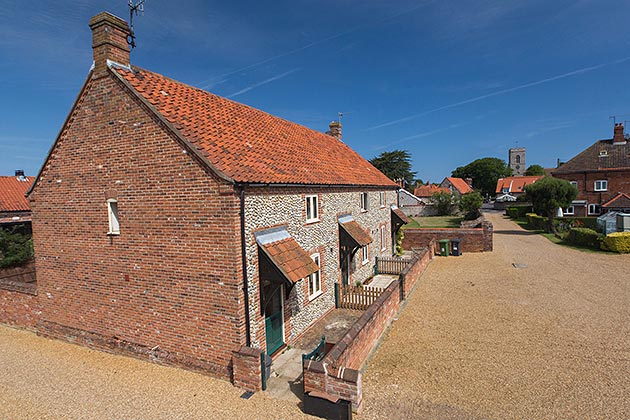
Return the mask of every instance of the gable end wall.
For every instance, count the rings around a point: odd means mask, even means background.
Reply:
[[[41,312],[38,328],[42,333],[91,345],[121,350],[167,362],[205,370],[222,377],[230,376],[232,352],[245,343],[245,330],[239,236],[239,199],[232,186],[221,181],[191,157],[146,108],[111,76],[89,81],[48,160],[30,197],[33,214],[33,229]],[[118,198],[121,235],[109,236],[106,197]]]

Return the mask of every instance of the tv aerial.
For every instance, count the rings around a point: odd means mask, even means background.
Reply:
[[[128,0],[128,5],[130,12],[129,24],[130,26],[130,33],[128,37],[128,44],[130,45],[131,49],[135,48],[135,36],[133,24],[133,16],[138,14],[140,12],[143,16],[144,12],[144,4],[145,0],[140,0],[136,2],[133,0]]]

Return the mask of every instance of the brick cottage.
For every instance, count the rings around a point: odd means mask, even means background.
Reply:
[[[38,284],[39,312],[36,329],[44,334],[97,347],[147,356],[154,360],[202,370],[224,378],[232,378],[233,368],[261,370],[255,355],[278,353],[334,307],[334,283],[360,283],[372,274],[374,257],[392,255],[394,237],[400,224],[394,211],[398,186],[341,141],[341,124],[332,122],[328,134],[321,133],[129,64],[128,23],[106,12],[92,18],[94,65],[30,192]],[[257,381],[244,375],[232,379],[245,388]]]
[[[628,206],[624,198],[624,194],[630,194],[630,144],[624,135],[624,125],[618,122],[614,127],[613,138],[598,141],[556,169],[551,172],[553,176],[568,181],[578,189],[578,194],[572,205],[564,210],[564,215],[577,216],[599,216],[602,212],[620,210],[626,210]]]

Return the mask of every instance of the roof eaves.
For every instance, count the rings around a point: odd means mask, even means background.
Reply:
[[[193,153],[209,168],[221,178],[226,181],[233,184],[237,182],[230,177],[220,170],[214,165],[178,130],[157,110],[153,104],[152,104],[131,85],[122,75],[115,71],[111,71],[111,67],[117,66],[117,63],[111,62],[109,64],[111,74],[115,75],[118,80],[122,82],[124,86],[148,108],[184,145],[189,151]]]

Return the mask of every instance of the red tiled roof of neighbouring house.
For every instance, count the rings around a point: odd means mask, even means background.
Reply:
[[[534,183],[540,179],[544,176],[516,176],[512,177],[500,178],[497,182],[496,191],[494,192],[499,193],[504,192],[504,187],[508,190],[505,192],[516,193],[523,193],[526,186]]]
[[[602,207],[607,208],[630,208],[630,197],[628,194],[620,192],[615,196],[602,205]]]
[[[450,177],[445,178],[453,185],[453,187],[457,189],[460,194],[465,194],[473,191],[472,187],[463,179],[462,178]]]
[[[443,192],[450,193],[450,190],[448,188],[444,188],[431,184],[419,187],[414,190],[414,196],[424,198],[431,197],[437,192]]]
[[[221,97],[140,68],[127,69],[112,65],[111,70],[142,100],[159,115],[166,119],[175,130],[207,159],[214,168],[235,182],[254,183],[288,184],[381,186],[394,189],[397,185],[341,141],[336,138],[239,103]]]
[[[23,180],[15,176],[0,176],[0,211],[30,211],[30,205],[25,195],[32,183],[34,178],[32,177],[23,177]]]

